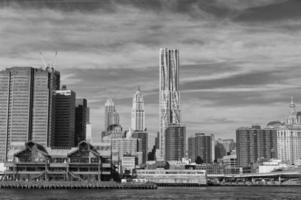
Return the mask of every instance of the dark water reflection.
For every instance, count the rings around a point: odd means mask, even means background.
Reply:
[[[51,190],[53,191],[45,190],[14,190],[0,189],[0,199],[3,200],[114,200],[118,199],[133,200],[141,200],[145,199],[149,200],[158,199],[166,200],[171,199],[175,200],[194,199],[210,199],[214,200],[225,199],[291,199],[301,199],[301,187],[212,187],[190,188],[173,187],[175,188],[160,188],[157,190]]]

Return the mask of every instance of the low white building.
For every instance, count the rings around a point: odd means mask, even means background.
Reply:
[[[259,165],[259,173],[270,173],[276,170],[279,170],[284,169],[288,167],[288,165],[284,163],[280,160],[275,160],[273,159],[267,162],[263,162],[263,164],[261,165]]]
[[[131,175],[133,172],[133,171],[136,167],[136,163],[137,157],[135,156],[128,155],[124,155],[121,160],[121,165],[122,171],[124,174],[127,169],[130,173]]]
[[[152,182],[158,184],[173,184],[177,185],[186,184],[207,185],[207,177],[206,170],[197,170],[175,169],[171,169],[167,170],[163,169],[139,169],[136,171],[137,175],[137,179],[145,180],[149,182]]]

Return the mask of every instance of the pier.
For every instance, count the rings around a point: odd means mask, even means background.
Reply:
[[[1,181],[0,184],[0,188],[3,189],[42,189],[46,190],[59,189],[157,189],[157,185],[152,183],[129,183],[107,182],[99,182],[71,181]]]

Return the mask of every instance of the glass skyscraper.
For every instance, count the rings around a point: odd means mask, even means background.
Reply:
[[[49,146],[51,136],[54,130],[53,117],[54,108],[53,107],[53,91],[59,88],[60,80],[60,74],[52,68],[41,69],[37,69],[30,67],[12,67],[0,72],[0,161],[6,161],[7,159],[8,151],[15,146],[23,144],[28,141],[32,140],[44,146]]]

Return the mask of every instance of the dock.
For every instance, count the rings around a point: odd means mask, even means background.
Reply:
[[[0,188],[9,189],[40,189],[44,190],[61,189],[157,189],[157,185],[152,183],[120,183],[111,181],[109,182],[98,182],[72,181],[1,181],[0,184]]]

